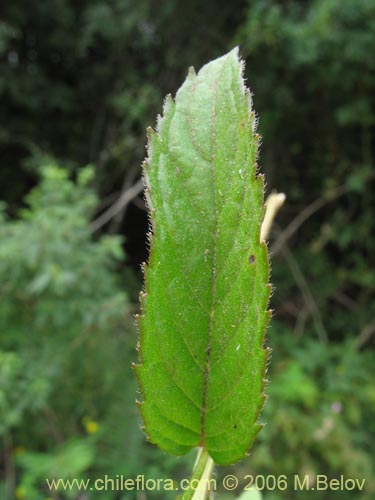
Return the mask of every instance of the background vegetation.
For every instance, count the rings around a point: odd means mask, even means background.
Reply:
[[[263,141],[260,164],[267,177],[268,190],[284,191],[288,196],[271,237],[275,315],[267,338],[274,351],[270,369],[269,401],[261,418],[266,422],[249,459],[227,470],[219,469],[218,478],[228,471],[238,474],[300,474],[357,477],[367,477],[367,493],[315,492],[313,498],[371,498],[375,490],[370,451],[374,436],[374,384],[371,348],[374,330],[374,268],[369,265],[375,249],[372,235],[374,212],[371,130],[374,124],[371,98],[374,88],[374,5],[372,0],[250,0],[216,1],[142,0],[66,0],[32,1],[14,0],[2,5],[0,17],[1,182],[0,255],[0,380],[1,498],[39,500],[52,497],[44,485],[44,477],[100,477],[107,476],[187,477],[193,456],[175,460],[145,442],[135,405],[136,389],[130,365],[136,358],[136,335],[133,321],[141,280],[140,265],[147,257],[147,218],[140,195],[105,223],[97,218],[139,179],[147,124],[153,124],[165,95],[176,91],[191,64],[198,67],[238,44],[247,63],[247,80],[253,91]],[[298,499],[299,492],[265,492],[265,500]],[[103,493],[85,495],[61,493],[53,499],[103,498]],[[131,493],[107,492],[105,499],[145,498]],[[166,498],[168,494],[152,492],[147,498]],[[217,498],[235,498],[221,491]]]

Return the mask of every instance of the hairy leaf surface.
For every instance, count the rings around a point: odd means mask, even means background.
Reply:
[[[267,309],[270,290],[267,246],[260,242],[260,230],[264,209],[264,190],[263,177],[257,174],[256,158],[259,138],[255,131],[255,116],[251,109],[251,98],[242,78],[242,64],[235,49],[226,55],[205,65],[196,75],[192,68],[174,100],[169,96],[165,101],[163,117],[159,117],[156,132],[149,130],[148,156],[144,165],[146,192],[152,227],[149,263],[145,268],[145,290],[141,293],[142,311],[138,319],[140,333],[139,364],[136,368],[142,399],[140,406],[147,434],[152,442],[171,454],[183,454],[197,446],[204,446],[217,464],[232,463],[245,456],[261,426],[257,422],[264,399],[263,389],[267,352],[263,347],[264,335],[269,316]]]

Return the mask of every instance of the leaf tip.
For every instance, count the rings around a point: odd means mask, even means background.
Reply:
[[[234,57],[238,61],[236,62],[240,62],[242,61],[239,54],[239,50],[240,50],[238,45],[237,45],[227,53],[225,57]]]

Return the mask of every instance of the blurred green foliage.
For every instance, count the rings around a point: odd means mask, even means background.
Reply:
[[[43,477],[100,477],[107,476],[187,477],[193,456],[177,460],[146,444],[135,405],[136,391],[130,364],[136,358],[133,319],[140,282],[137,264],[145,255],[144,213],[133,204],[126,217],[110,223],[92,235],[89,222],[118,196],[120,190],[136,181],[144,154],[145,128],[161,108],[162,97],[178,88],[190,65],[198,66],[238,45],[247,62],[248,83],[254,93],[254,106],[260,117],[259,129],[264,138],[260,161],[270,189],[284,191],[288,196],[272,235],[275,318],[269,331],[269,343],[273,349],[267,404],[261,419],[268,424],[260,434],[249,459],[229,470],[238,474],[298,474],[367,477],[366,493],[314,492],[314,499],[371,498],[374,492],[370,445],[374,437],[374,388],[370,352],[373,326],[375,268],[369,265],[374,252],[373,146],[374,45],[375,17],[373,0],[278,0],[193,1],[109,0],[50,0],[46,2],[14,0],[1,6],[0,35],[1,166],[0,198],[4,200],[0,224],[0,400],[1,474],[0,498],[42,500],[52,496],[45,488]],[[283,245],[279,245],[286,227],[310,206],[311,214]],[[301,498],[299,492],[262,492],[266,500]],[[108,499],[136,498],[135,494],[105,492]],[[80,498],[78,494],[61,493],[53,498]],[[168,494],[152,492],[146,498],[168,498]],[[218,499],[235,497],[220,490]],[[87,498],[105,498],[91,492]],[[218,470],[219,479],[228,470]]]

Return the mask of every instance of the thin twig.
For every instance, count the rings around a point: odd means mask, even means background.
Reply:
[[[318,307],[306,280],[296,260],[292,254],[286,242],[280,250],[286,261],[289,267],[297,285],[301,292],[308,309],[311,313],[317,333],[321,340],[323,342],[327,343],[329,339]]]
[[[371,336],[375,334],[375,318],[363,328],[360,333],[356,340],[355,345],[355,346],[358,351],[362,347],[370,340]]]
[[[139,171],[139,167],[136,165],[132,165],[134,166],[126,171],[121,189],[121,193],[125,192],[133,185]],[[120,209],[117,214],[113,217],[109,227],[109,233],[115,233],[117,232],[126,213],[127,205],[126,205]]]
[[[119,196],[121,192],[122,191],[116,191],[102,198],[99,202],[98,206],[96,207],[96,211],[99,212],[100,212],[112,204]]]
[[[331,192],[328,197],[322,197],[317,199],[309,205],[304,208],[289,224],[280,234],[270,249],[270,254],[273,256],[280,252],[283,247],[286,243],[302,225],[305,221],[321,208],[349,191],[348,186],[339,186]]]
[[[339,290],[338,290],[333,293],[332,298],[338,303],[343,306],[352,311],[355,310],[358,305],[354,300]]]
[[[93,233],[107,223],[129,204],[144,188],[143,180],[141,179],[131,187],[122,193],[118,200],[112,205],[96,219],[91,223],[90,228]]]

